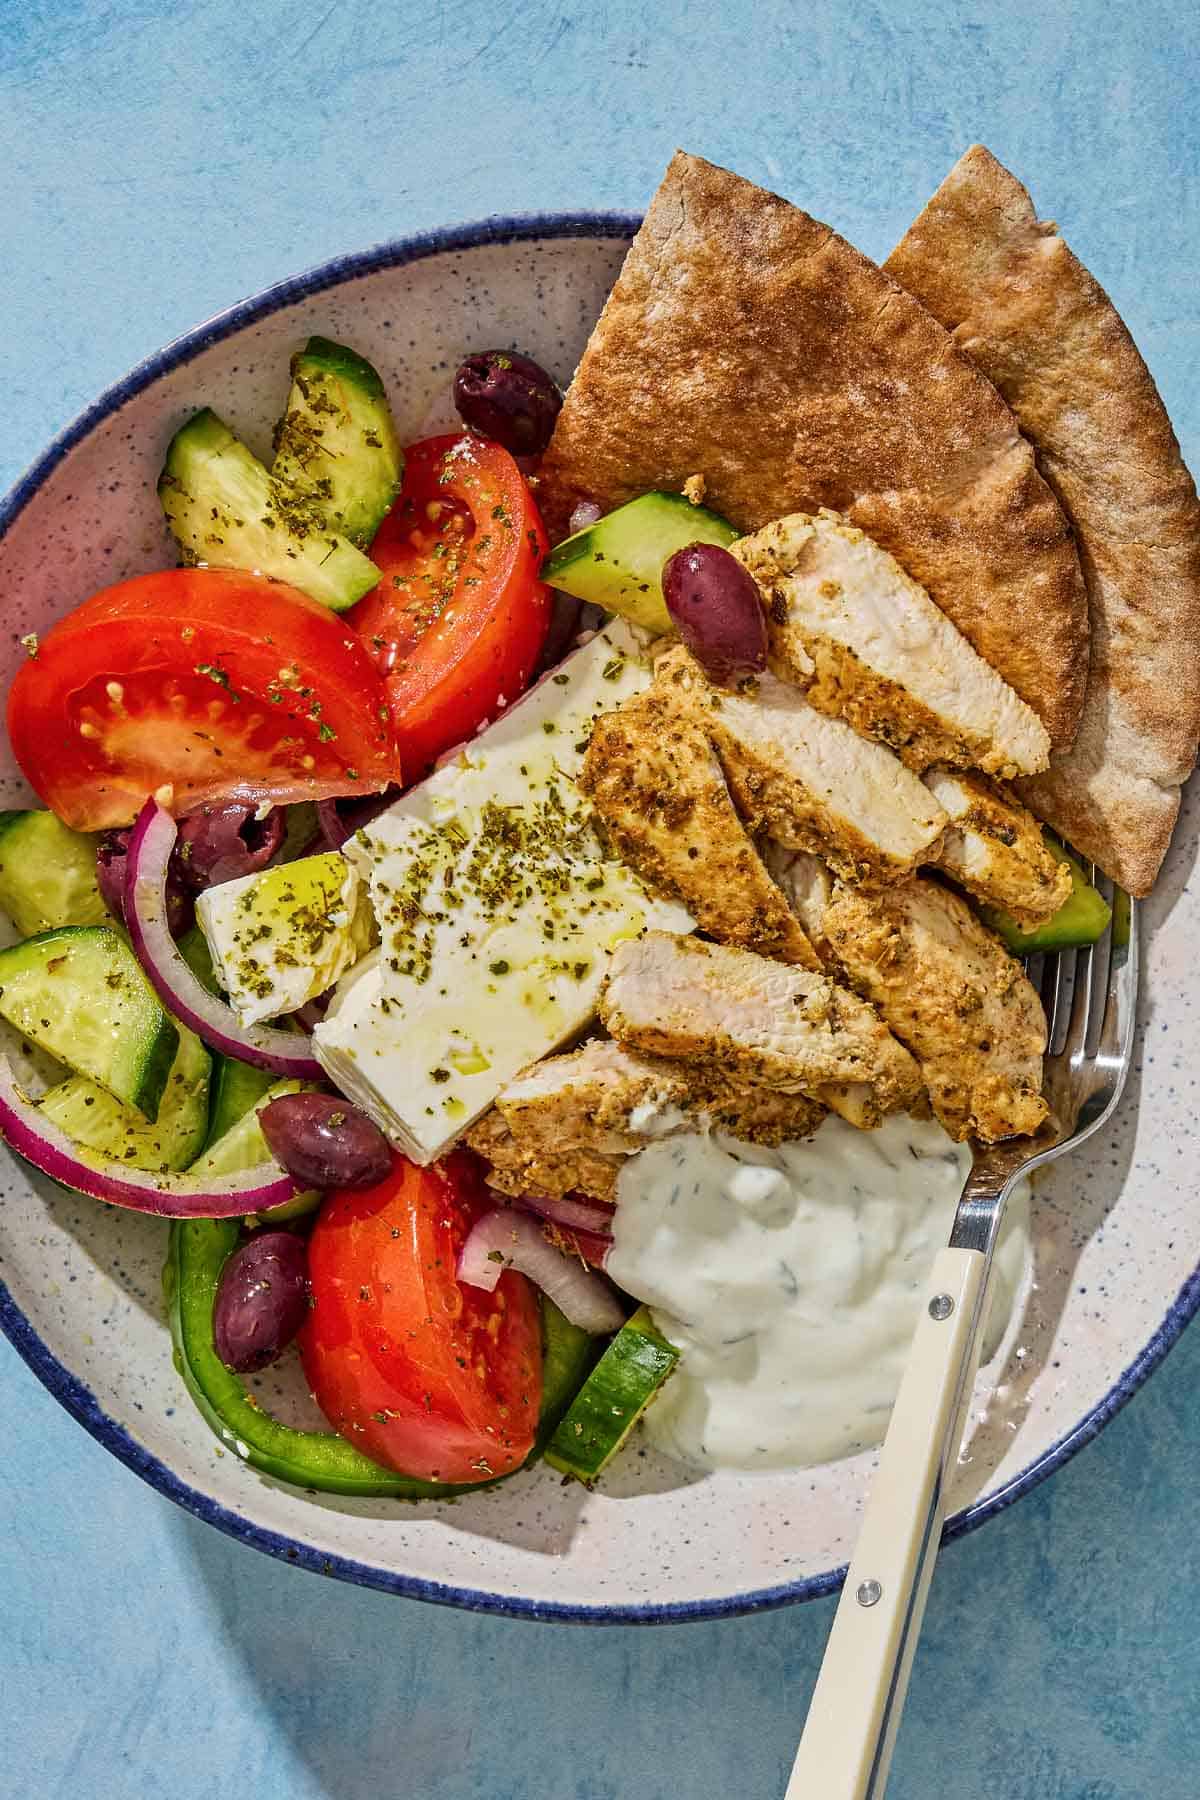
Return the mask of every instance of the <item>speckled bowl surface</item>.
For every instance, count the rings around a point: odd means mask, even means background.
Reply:
[[[635,1447],[593,1495],[536,1469],[490,1493],[416,1507],[313,1495],[269,1483],[221,1449],[188,1399],[173,1368],[160,1295],[165,1226],[54,1189],[0,1152],[0,1324],[43,1382],[107,1448],[180,1505],[274,1556],[391,1591],[531,1617],[627,1621],[713,1616],[811,1597],[835,1586],[852,1545],[874,1458],[866,1456],[793,1475],[701,1476]],[[5,595],[4,688],[23,653],[18,642],[105,584],[172,561],[153,490],[167,437],[191,407],[210,403],[261,453],[286,390],[288,353],[311,331],[350,341],[375,360],[386,378],[403,439],[450,423],[449,376],[464,352],[511,342],[568,379],[637,222],[621,215],[576,215],[500,220],[390,244],[293,279],[188,334],[111,390],[55,443],[0,508],[0,590]],[[963,1533],[1027,1491],[1097,1432],[1156,1365],[1200,1303],[1196,1070],[1200,1062],[1199,906],[1190,882],[1200,812],[1192,792],[1157,893],[1145,910],[1145,972],[1135,1069],[1114,1126],[1050,1170],[1034,1191],[1032,1273],[999,1359],[982,1378],[952,1496],[950,1534]],[[299,1405],[287,1371],[266,1381],[263,1395],[281,1408]],[[4,751],[3,805],[23,804],[28,793]]]

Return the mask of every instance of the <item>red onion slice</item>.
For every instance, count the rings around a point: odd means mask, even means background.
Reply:
[[[608,1282],[550,1244],[529,1215],[509,1208],[495,1208],[479,1219],[464,1244],[457,1271],[460,1282],[493,1292],[505,1268],[514,1267],[529,1277],[574,1325],[595,1335],[619,1331],[625,1316]]]
[[[593,500],[583,499],[578,502],[571,513],[568,523],[568,535],[572,536],[596,523],[603,515],[602,508]]]
[[[172,1218],[225,1218],[261,1211],[285,1203],[301,1186],[272,1160],[229,1176],[173,1176],[164,1181],[147,1172],[103,1160],[81,1162],[77,1146],[21,1092],[7,1058],[0,1053],[0,1134],[10,1147],[47,1176],[83,1194],[126,1209]]]
[[[209,1045],[229,1057],[293,1078],[323,1080],[323,1070],[308,1051],[307,1040],[289,1031],[261,1025],[242,1026],[228,1005],[208,992],[185,962],[167,928],[165,890],[168,863],[178,830],[172,817],[151,797],[140,812],[129,846],[125,910],[133,947],[147,975],[166,1008]]]
[[[558,1197],[534,1193],[524,1193],[513,1200],[514,1205],[569,1231],[583,1231],[611,1239],[613,1208],[599,1201],[583,1201],[567,1197]]]
[[[349,810],[345,815],[340,811],[338,798],[329,798],[316,803],[319,830],[314,843],[318,849],[341,850],[348,839],[369,824],[390,806],[399,797],[401,790],[395,786],[390,786],[379,794],[346,797]]]
[[[342,819],[338,811],[336,801],[332,798],[326,798],[315,803],[320,835],[329,850],[340,851],[347,838],[351,835],[352,827]]]

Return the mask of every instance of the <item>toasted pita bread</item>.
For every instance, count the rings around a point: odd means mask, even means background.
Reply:
[[[573,505],[586,497],[608,509],[652,488],[680,489],[695,472],[705,477],[707,503],[746,531],[791,512],[841,511],[890,551],[1044,721],[1056,746],[1072,741],[1082,704],[1087,664],[1086,595],[1070,529],[1007,405],[928,313],[842,238],[784,200],[699,159],[678,152],[645,217],[570,388],[542,469],[539,494],[554,541],[564,535]]]
[[[1091,667],[1082,722],[1074,747],[1054,758],[1050,770],[1019,784],[1029,805],[1134,895],[1147,893],[1163,860],[1200,735],[1200,505],[1153,379],[1107,295],[1066,246],[1052,221],[1039,221],[1027,190],[978,144],[961,158],[884,266],[947,327],[1010,403],[1076,530],[1091,608]]]

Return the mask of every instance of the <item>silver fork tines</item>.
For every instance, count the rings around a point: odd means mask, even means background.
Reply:
[[[951,1242],[989,1251],[998,1229],[1003,1197],[1018,1176],[1054,1159],[1097,1129],[1113,1112],[1122,1091],[1132,1056],[1139,968],[1138,941],[1138,907],[1093,867],[1089,876],[1114,909],[1112,923],[1095,945],[1029,958],[1026,973],[1040,993],[1047,1020],[1047,1045],[1044,1090],[1053,1118],[1035,1140],[1012,1140],[987,1148],[977,1147]]]

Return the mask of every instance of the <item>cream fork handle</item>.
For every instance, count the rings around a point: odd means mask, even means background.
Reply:
[[[945,1512],[947,1474],[957,1459],[966,1411],[979,1362],[983,1296],[989,1258],[977,1250],[947,1248],[940,1251],[923,1298],[917,1329],[827,1646],[785,1800],[882,1800]]]

